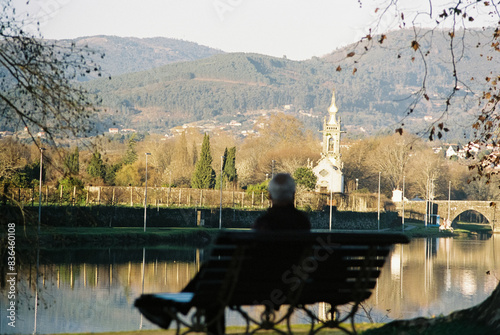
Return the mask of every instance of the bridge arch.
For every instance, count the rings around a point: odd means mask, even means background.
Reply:
[[[437,214],[442,218],[448,218],[448,215],[453,222],[460,214],[470,210],[475,211],[483,215],[488,220],[489,224],[494,232],[500,232],[500,225],[496,224],[497,216],[497,207],[497,203],[490,201],[459,201],[455,200],[451,201],[440,200],[432,202],[433,214]],[[407,201],[405,204],[405,208],[414,212],[424,215],[426,211],[426,201]],[[397,207],[401,210],[401,204]]]
[[[482,217],[487,221],[487,224],[492,225],[492,219],[487,217],[486,215],[474,209],[467,209],[469,210],[465,210],[460,213],[457,213],[455,217],[450,218],[452,222],[456,220],[465,213],[475,213],[480,215]],[[470,214],[472,215],[474,214]]]

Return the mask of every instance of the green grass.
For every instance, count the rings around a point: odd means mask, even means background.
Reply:
[[[133,331],[111,332],[93,333],[99,335],[175,335],[175,329],[164,330],[162,329],[158,329],[156,330],[137,330]],[[372,324],[364,323],[362,324],[357,324],[355,329],[363,335],[366,330],[381,326],[381,324]],[[233,334],[237,335],[245,333],[245,327],[239,326],[230,326],[226,328],[226,334]],[[308,325],[292,325],[292,329],[294,334],[308,334],[309,330]],[[336,329],[324,329],[317,334],[322,335],[345,335],[346,333],[340,330]],[[278,332],[272,331],[260,331],[256,334],[278,334]],[[60,335],[91,335],[87,333],[69,333],[67,334],[57,334]],[[280,327],[277,328],[285,330],[285,327]],[[346,324],[347,329],[351,328]]]
[[[123,227],[125,228],[81,227],[42,227],[39,236],[35,227],[28,227],[25,232],[19,227],[17,242],[20,247],[25,246],[29,247],[33,242],[40,241],[43,245],[53,247],[62,247],[66,246],[77,247],[91,246],[94,247],[104,246],[108,247],[125,245],[130,246],[141,246],[145,245],[152,246],[161,244],[163,245],[168,244],[186,246],[196,246],[201,247],[209,244],[215,235],[219,233],[219,229],[203,228],[198,227],[188,228],[147,228],[145,233],[143,227],[137,228]]]
[[[456,224],[456,227],[453,232],[447,230],[440,232],[439,227],[435,226],[425,226],[424,222],[418,221],[413,220],[411,221],[405,221],[405,229],[404,233],[411,238],[432,237],[430,238],[447,237],[466,237],[473,236],[479,234],[490,234],[492,231],[490,225],[469,223],[460,223]],[[402,232],[401,228],[393,228],[389,231],[398,232]],[[411,229],[407,229],[411,227]]]
[[[491,233],[492,231],[491,225],[487,224],[468,223],[464,223],[460,222],[456,224],[457,228],[455,230],[460,232],[475,233]]]
[[[393,327],[389,324],[385,325],[379,324],[371,324],[365,323],[356,325],[356,329],[360,335],[398,335],[402,334],[409,335],[460,335],[495,334],[490,329],[480,326],[464,322],[453,321],[455,322],[442,322],[425,329],[416,327],[410,328],[399,328]],[[142,330],[115,332],[108,332],[96,333],[99,335],[171,335],[175,334],[175,329],[166,330],[158,329],[156,330]],[[245,328],[240,326],[231,326],[226,328],[226,334],[232,334],[237,335],[245,333]],[[308,334],[309,329],[307,325],[292,325],[293,334]],[[322,335],[335,335],[346,334],[343,331],[336,329],[323,329],[317,334]],[[260,331],[256,334],[279,334],[274,331]],[[90,335],[85,333],[70,333],[68,334],[58,334],[61,335]]]
[[[409,335],[473,335],[482,334],[486,335],[491,334],[495,334],[495,332],[484,326],[471,323],[472,322],[453,320],[455,321],[449,321],[444,319],[440,322],[437,322],[430,326],[417,325],[412,327],[398,327],[388,324],[379,328],[369,330],[361,333],[364,335],[398,335],[402,334]]]

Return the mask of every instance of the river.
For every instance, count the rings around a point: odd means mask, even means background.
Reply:
[[[3,281],[0,293],[0,334],[33,334],[116,331],[147,329],[157,329],[155,325],[144,319],[133,306],[134,300],[143,292],[179,292],[198,271],[204,250],[164,248],[117,249],[43,250],[21,253],[17,266],[16,328],[9,325],[7,308],[9,304],[8,293],[9,285]],[[433,239],[414,239],[409,245],[396,245],[383,269],[381,276],[371,298],[363,304],[365,310],[360,313],[358,321],[386,322],[395,319],[447,314],[454,310],[466,308],[482,302],[495,288],[500,277],[500,242],[494,236],[487,239],[455,239],[451,238]],[[228,316],[229,323],[238,324],[238,320],[231,312]]]

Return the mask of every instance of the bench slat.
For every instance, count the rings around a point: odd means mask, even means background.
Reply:
[[[171,320],[178,313],[186,314],[192,307],[202,311],[207,319],[214,318],[224,306],[268,305],[268,301],[276,309],[282,304],[292,304],[296,307],[319,302],[325,302],[336,306],[348,303],[358,304],[368,298],[375,287],[383,265],[393,245],[397,243],[408,243],[408,237],[399,234],[345,233],[310,233],[284,232],[222,232],[216,239],[207,260],[201,267],[199,272],[180,294],[168,294],[142,295],[135,304],[148,319],[164,328],[168,328]]]

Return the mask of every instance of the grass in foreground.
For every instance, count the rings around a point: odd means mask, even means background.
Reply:
[[[154,330],[138,330],[132,331],[112,332],[92,333],[99,335],[175,335],[176,332],[175,329],[164,330],[162,329],[156,329]],[[381,326],[381,324],[372,324],[365,323],[361,324],[357,324],[355,329],[363,335],[366,330],[375,328]],[[226,334],[231,335],[229,334],[239,335],[245,333],[245,327],[239,326],[231,326],[226,328]],[[294,334],[302,335],[303,334],[308,334],[309,329],[307,325],[293,325],[292,328]],[[317,334],[322,335],[345,335],[345,332],[337,329],[324,329]],[[55,335],[91,335],[88,333],[69,333],[67,334],[52,334]],[[278,334],[277,332],[271,331],[260,331],[256,334]],[[351,327],[345,326],[349,329]],[[282,327],[278,327],[281,329]]]

